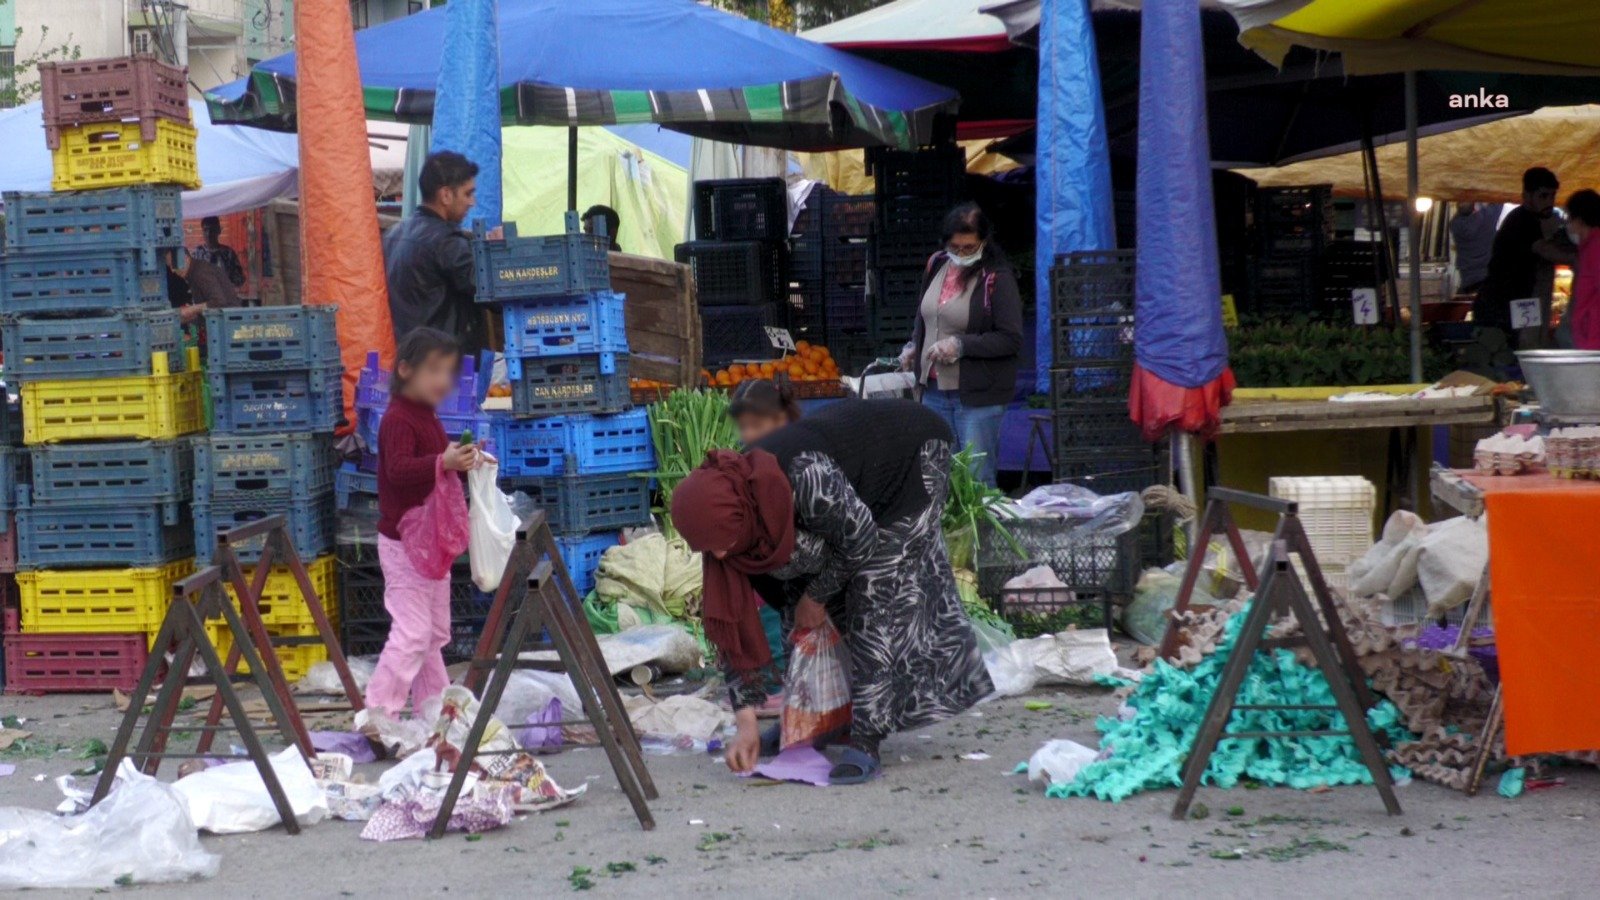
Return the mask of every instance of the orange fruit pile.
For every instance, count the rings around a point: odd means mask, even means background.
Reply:
[[[702,378],[708,386],[731,387],[750,379],[773,379],[781,374],[796,382],[835,381],[841,376],[828,348],[802,340],[797,342],[795,352],[780,359],[756,363],[735,363],[715,372],[702,369]]]

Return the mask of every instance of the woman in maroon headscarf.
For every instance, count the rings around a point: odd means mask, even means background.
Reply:
[[[738,731],[726,757],[731,770],[752,770],[761,749],[755,715],[776,675],[758,612],[763,597],[797,628],[814,628],[829,618],[842,634],[849,654],[852,708],[850,740],[830,775],[834,783],[860,783],[879,772],[879,742],[890,733],[920,727],[961,712],[993,690],[957,592],[939,524],[949,480],[952,434],[941,416],[909,400],[842,401],[764,437],[745,452],[716,451],[672,492],[673,526],[705,560],[702,620],[728,678]]]

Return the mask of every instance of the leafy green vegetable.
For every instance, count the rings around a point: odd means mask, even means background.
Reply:
[[[1230,365],[1241,387],[1365,386],[1411,382],[1409,334],[1403,329],[1360,328],[1345,324],[1316,322],[1303,317],[1284,322],[1246,322],[1230,333]],[[1449,358],[1430,347],[1425,347],[1423,360],[1424,378],[1432,382],[1451,369]]]
[[[728,397],[723,392],[677,389],[659,401],[649,405],[648,411],[658,470],[649,474],[659,485],[663,528],[669,536],[675,534],[669,514],[673,489],[695,468],[701,464],[707,452],[718,449],[735,449],[739,444],[736,427],[728,415]]]

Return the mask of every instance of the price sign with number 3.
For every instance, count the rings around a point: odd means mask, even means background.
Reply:
[[[1518,329],[1537,327],[1543,324],[1541,306],[1538,298],[1523,298],[1510,301],[1510,310],[1511,328]]]
[[[1356,288],[1351,290],[1351,298],[1354,323],[1358,325],[1371,325],[1379,323],[1379,316],[1376,289],[1372,288]]]

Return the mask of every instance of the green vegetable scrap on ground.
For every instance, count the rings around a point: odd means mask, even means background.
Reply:
[[[1050,785],[1045,794],[1054,797],[1095,797],[1118,802],[1140,791],[1180,786],[1183,765],[1247,615],[1243,609],[1231,618],[1216,651],[1191,670],[1178,669],[1159,659],[1127,700],[1136,713],[1130,721],[1101,717],[1097,723],[1111,756],[1085,766],[1072,783]],[[1352,739],[1346,735],[1296,738],[1223,738],[1210,758],[1203,783],[1230,789],[1248,778],[1266,784],[1307,789],[1326,785],[1371,784],[1371,778]],[[1334,703],[1331,689],[1320,671],[1299,663],[1290,650],[1256,653],[1236,699],[1240,707],[1267,705],[1328,706]],[[1227,731],[1345,731],[1343,716],[1327,709],[1234,710]],[[1399,710],[1385,699],[1368,712],[1368,723],[1375,733],[1387,733],[1394,743],[1415,739],[1401,724]],[[1391,772],[1399,778],[1405,771],[1395,766]]]
[[[649,475],[657,481],[660,492],[663,527],[669,536],[674,535],[669,516],[672,492],[679,483],[703,461],[707,452],[718,449],[733,449],[739,446],[737,431],[728,414],[728,398],[723,392],[677,389],[647,407],[658,470]]]

